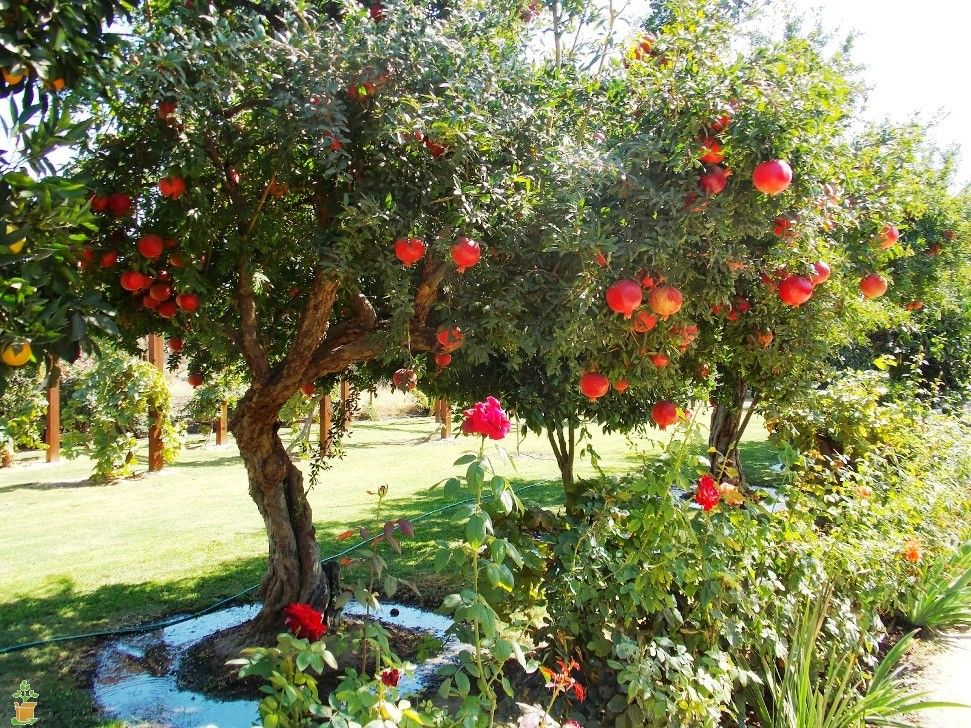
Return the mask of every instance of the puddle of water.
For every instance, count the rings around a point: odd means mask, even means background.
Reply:
[[[258,719],[257,700],[222,700],[179,688],[175,679],[187,649],[217,631],[236,626],[256,616],[261,605],[253,604],[221,610],[155,632],[122,638],[108,644],[99,655],[93,689],[95,700],[106,715],[149,728],[240,728],[253,725]],[[402,694],[416,693],[428,686],[442,666],[455,662],[465,645],[445,633],[453,623],[449,618],[405,605],[386,603],[375,616],[384,624],[431,635],[444,643],[442,653],[420,664],[413,675],[402,676],[398,687]],[[366,612],[361,605],[350,603],[342,612],[349,616],[361,616]]]

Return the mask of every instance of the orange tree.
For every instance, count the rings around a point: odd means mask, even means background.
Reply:
[[[316,11],[301,2],[281,2],[269,10],[244,3],[203,13],[179,6],[157,6],[151,18],[137,24],[112,94],[92,104],[96,131],[78,163],[77,174],[90,188],[98,235],[79,252],[86,287],[112,300],[123,339],[131,345],[149,331],[176,338],[196,382],[230,364],[243,363],[250,385],[229,419],[249,476],[249,491],[266,523],[270,562],[261,586],[264,607],[254,629],[278,624],[283,606],[294,601],[327,605],[329,596],[301,475],[276,434],[279,409],[304,385],[325,380],[355,365],[403,367],[418,353],[437,348],[437,325],[449,321],[434,307],[469,282],[448,258],[450,247],[463,236],[486,240],[528,212],[558,129],[525,50],[518,4],[492,6],[487,13],[474,3],[437,15],[416,2],[336,13]]]
[[[79,294],[71,246],[84,235],[91,222],[85,189],[58,173],[55,151],[77,145],[86,133],[87,125],[71,117],[79,88],[101,86],[110,77],[120,36],[106,29],[111,22],[125,17],[135,4],[121,0],[42,0],[38,2],[5,4],[0,32],[0,98],[5,101],[4,132],[10,144],[0,157],[0,350],[10,353],[3,360],[9,366],[39,361],[48,351],[73,360],[91,329],[113,331],[113,324],[99,296]],[[0,366],[0,390],[9,370]]]
[[[505,230],[518,241],[505,245],[502,264],[520,273],[514,284],[496,268],[474,275],[484,292],[505,284],[515,294],[498,302],[468,288],[453,293],[451,310],[458,324],[474,327],[467,345],[429,384],[440,393],[499,392],[529,428],[546,427],[570,497],[575,435],[589,418],[615,430],[670,422],[671,403],[682,409],[712,388],[715,398],[710,441],[717,471],[737,478],[737,443],[746,420],[745,401],[782,402],[786,393],[818,382],[827,361],[843,346],[891,317],[896,307],[888,300],[863,300],[860,281],[885,271],[897,252],[881,250],[888,226],[901,224],[913,210],[921,171],[912,134],[891,130],[853,133],[860,90],[843,55],[827,56],[818,40],[792,34],[776,42],[741,36],[730,12],[692,3],[668,3],[649,24],[653,31],[627,41],[614,63],[591,64],[597,71],[586,75],[567,57],[543,69],[551,86],[560,86],[566,98],[575,75],[586,79],[575,114],[552,176],[561,180],[543,198],[528,225]],[[712,50],[746,46],[745,53]]]

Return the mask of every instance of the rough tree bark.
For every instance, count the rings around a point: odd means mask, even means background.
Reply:
[[[751,410],[746,414],[745,402],[749,392],[745,382],[739,378],[728,378],[719,389],[716,402],[712,410],[710,424],[709,443],[712,471],[720,481],[728,480],[738,485],[745,485],[743,465],[738,447],[740,439],[751,415]]]
[[[574,473],[576,437],[576,430],[573,422],[559,423],[547,420],[546,427],[547,435],[560,471],[565,495],[565,504],[567,512],[571,516],[577,514],[580,494],[577,490]]]

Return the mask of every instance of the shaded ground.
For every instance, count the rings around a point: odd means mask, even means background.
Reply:
[[[917,641],[906,658],[908,684],[918,691],[926,691],[930,700],[962,703],[971,706],[971,632],[954,632],[935,638],[928,638]],[[924,728],[971,728],[971,709],[943,708],[923,712],[914,717],[913,723]]]

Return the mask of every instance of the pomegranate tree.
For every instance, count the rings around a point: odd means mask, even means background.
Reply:
[[[179,345],[170,347],[173,366],[186,361],[195,387],[226,366],[245,365],[250,385],[228,419],[249,477],[249,491],[264,519],[269,543],[267,571],[259,588],[264,610],[249,629],[274,631],[285,603],[310,603],[333,612],[302,477],[276,433],[277,414],[292,395],[325,389],[352,366],[390,373],[404,390],[453,367],[480,331],[471,310],[460,310],[457,320],[434,308],[464,296],[485,305],[492,293],[479,287],[494,250],[510,246],[509,222],[527,218],[544,183],[523,191],[523,178],[552,166],[545,158],[515,170],[509,158],[533,159],[535,144],[554,150],[562,126],[547,127],[543,113],[523,113],[524,108],[552,109],[551,99],[538,97],[530,58],[503,45],[517,18],[456,8],[444,22],[400,3],[383,7],[379,21],[335,7],[323,11],[288,1],[271,4],[241,4],[213,19],[179,2],[153,8],[151,20],[131,27],[137,42],[129,47],[108,94],[94,110],[90,151],[77,162],[94,208],[97,230],[88,245],[81,287],[110,299],[125,343],[134,348],[146,333],[161,333]],[[117,256],[112,268],[88,264],[111,251]],[[418,361],[424,353],[438,358],[438,370]],[[461,121],[465,115],[481,119],[473,129]]]

